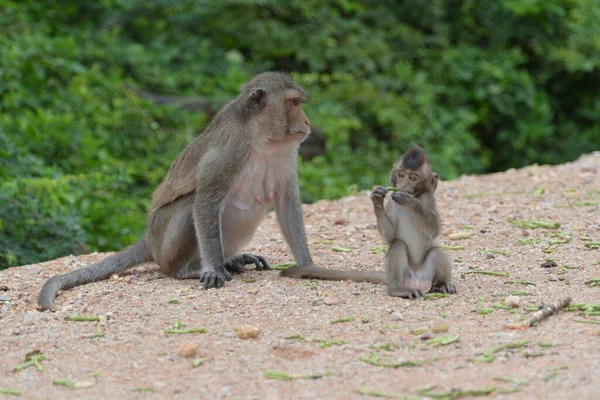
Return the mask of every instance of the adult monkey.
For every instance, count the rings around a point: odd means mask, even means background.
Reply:
[[[373,271],[335,270],[311,266],[287,269],[281,272],[281,276],[320,279],[362,281],[387,284],[388,295],[414,299],[422,296],[431,290],[454,294],[457,290],[452,282],[452,265],[443,250],[436,245],[441,234],[441,222],[436,207],[434,195],[440,177],[433,172],[425,152],[420,147],[414,146],[406,152],[394,166],[389,183],[395,188],[391,199],[384,208],[384,199],[387,194],[387,188],[377,187],[371,195],[380,235],[389,246],[385,261],[385,272]]]
[[[276,72],[267,72],[258,75],[242,88],[239,95],[220,110],[201,135],[191,142],[171,165],[166,177],[153,194],[148,216],[146,235],[133,245],[95,264],[49,279],[43,287],[38,300],[41,309],[53,309],[53,302],[58,291],[107,278],[143,262],[156,261],[165,274],[179,279],[200,279],[205,288],[218,288],[231,278],[230,272],[243,272],[246,264],[254,263],[258,269],[270,269],[268,262],[261,256],[240,253],[241,248],[251,240],[270,203],[274,203],[279,225],[298,266],[313,266],[307,242],[297,180],[297,154],[299,145],[310,132],[310,124],[300,104],[309,100],[307,92],[294,83],[290,75]]]

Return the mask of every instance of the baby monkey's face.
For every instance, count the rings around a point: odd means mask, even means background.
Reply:
[[[396,171],[396,188],[407,192],[413,195],[418,191],[417,189],[423,184],[422,180],[422,174],[420,170],[416,171],[406,170],[401,168]]]

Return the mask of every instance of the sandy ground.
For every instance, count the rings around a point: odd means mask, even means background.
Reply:
[[[572,296],[572,303],[600,304],[600,287],[585,282],[600,277],[600,250],[586,245],[600,240],[600,151],[559,167],[536,166],[484,176],[467,176],[440,184],[436,197],[444,223],[443,245],[465,247],[461,250],[447,250],[454,263],[455,282],[459,293],[445,298],[413,301],[389,297],[383,286],[359,283],[295,280],[279,277],[276,271],[250,271],[237,276],[222,289],[203,290],[197,281],[179,281],[163,276],[155,265],[143,265],[113,279],[62,292],[57,299],[57,312],[36,312],[35,299],[45,279],[103,258],[104,254],[68,257],[40,264],[8,269],[0,273],[0,388],[20,391],[21,398],[42,399],[196,399],[367,399],[360,389],[397,396],[419,396],[423,389],[435,386],[429,397],[446,393],[446,398],[469,397],[469,390],[489,389],[488,398],[529,399],[597,399],[600,391],[600,316],[564,310],[529,329],[509,330],[506,325],[532,314],[531,307]],[[377,270],[383,267],[383,253],[373,254],[382,243],[377,233],[368,192],[336,201],[322,201],[304,208],[313,257],[319,266],[349,269]],[[264,255],[274,264],[292,261],[271,213],[259,229],[250,251]],[[560,229],[521,229],[509,223],[508,218],[560,222]],[[14,371],[34,349],[50,359],[39,362],[43,370],[32,367]],[[528,340],[522,347],[497,351],[487,362],[473,361],[498,345]],[[206,333],[184,334],[166,333],[178,320],[189,328],[206,327]],[[107,322],[72,322],[64,319],[71,315],[108,316]],[[523,291],[517,309],[502,309],[505,300],[513,291]],[[237,329],[246,324],[258,329],[258,338],[239,339]],[[284,372],[297,379],[287,381],[268,378],[268,372]],[[465,273],[475,270],[507,273],[509,277]],[[370,364],[360,359],[374,357],[394,368]],[[469,239],[451,240],[450,235],[462,232],[473,234]],[[300,379],[300,375],[329,373],[319,379]],[[546,269],[540,265],[551,258],[558,266]],[[352,250],[344,253],[331,250],[335,245]],[[436,345],[427,340],[438,338],[450,343]],[[431,331],[446,324],[448,333]],[[352,321],[335,323],[331,321],[352,316]],[[531,286],[507,281],[530,281]],[[70,387],[56,384],[65,380]]]

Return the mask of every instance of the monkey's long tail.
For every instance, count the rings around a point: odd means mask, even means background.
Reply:
[[[383,284],[386,280],[385,272],[381,271],[370,271],[348,270],[329,269],[315,266],[309,266],[301,267],[296,266],[281,271],[280,275],[285,277],[313,279],[336,280],[348,280],[358,282],[367,282]]]
[[[44,285],[38,298],[38,304],[44,310],[49,310],[54,309],[54,300],[58,291],[93,282],[109,278],[113,274],[118,274],[136,265],[153,260],[152,255],[149,253],[144,237],[137,242],[129,247],[98,262],[63,275],[56,276],[49,279]]]

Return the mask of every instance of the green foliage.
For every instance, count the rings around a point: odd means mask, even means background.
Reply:
[[[560,163],[599,148],[600,133],[600,3],[595,0],[385,0],[374,2],[363,0],[221,0],[104,0],[92,3],[72,0],[1,0],[0,9],[0,268],[91,250],[114,250],[131,243],[143,233],[145,212],[152,190],[161,180],[175,156],[207,125],[209,115],[141,100],[128,86],[164,95],[205,96],[216,109],[236,94],[240,86],[256,73],[267,69],[289,70],[314,98],[306,110],[313,124],[327,136],[327,154],[300,164],[300,183],[304,201],[338,197],[387,182],[390,168],[401,153],[414,142],[426,148],[437,172],[446,180],[464,173],[484,173],[534,163]]]

